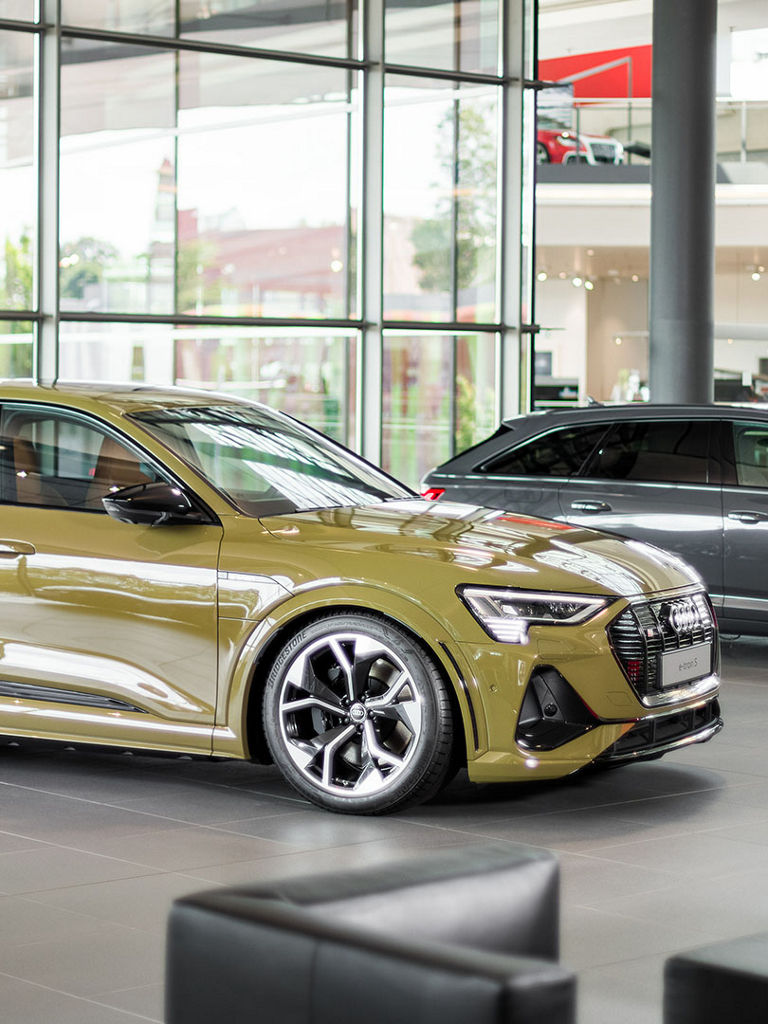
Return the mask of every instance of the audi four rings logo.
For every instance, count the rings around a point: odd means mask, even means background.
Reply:
[[[668,620],[670,625],[678,634],[691,632],[695,627],[699,625],[699,616],[695,606],[688,603],[681,603],[672,604],[668,612]]]

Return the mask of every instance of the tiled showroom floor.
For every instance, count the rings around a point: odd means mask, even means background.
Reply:
[[[428,856],[433,848],[488,840],[529,844],[558,852],[563,876],[562,961],[579,972],[580,1024],[660,1024],[661,968],[668,953],[722,937],[768,929],[768,642],[742,640],[724,646],[724,713],[727,728],[711,742],[653,762],[549,784],[479,788],[459,779],[439,802],[385,819],[355,819],[319,812],[295,797],[272,768],[64,750],[48,744],[0,745],[0,1019],[6,1024],[123,1024],[161,1020],[165,915],[174,896],[212,886],[375,863],[410,855]]]

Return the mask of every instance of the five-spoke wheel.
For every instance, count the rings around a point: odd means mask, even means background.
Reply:
[[[410,636],[391,623],[371,615],[330,615],[302,629],[277,657],[265,689],[264,718],[267,737],[273,757],[291,783],[312,801],[334,810],[361,813],[380,813],[428,797],[439,788],[448,771],[452,745],[452,716],[447,691],[435,664]]]

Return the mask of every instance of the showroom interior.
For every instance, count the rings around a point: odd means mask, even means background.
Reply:
[[[653,0],[202,0],[1,0],[0,34],[0,378],[171,385],[207,389],[266,403],[341,441],[415,490],[428,470],[494,433],[501,420],[527,411],[652,400],[650,338]],[[461,773],[437,800],[381,818],[332,815],[297,797],[273,766],[0,738],[0,1001],[13,1024],[119,1024],[163,1020],[166,923],[173,900],[201,890],[390,864],[467,847],[550,851],[560,864],[560,961],[578,977],[579,1024],[661,1022],[664,961],[697,945],[768,930],[768,811],[763,736],[768,716],[767,640],[724,636],[722,660],[724,732],[712,741],[645,763],[540,783],[477,785]],[[712,392],[716,401],[762,403],[768,395],[768,14],[763,0],[717,0],[712,280]],[[692,125],[678,125],[683,147]]]

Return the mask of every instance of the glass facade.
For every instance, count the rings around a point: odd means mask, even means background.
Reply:
[[[386,332],[384,342],[383,395],[383,463],[394,475],[406,480],[417,478],[424,465],[433,466],[488,436],[496,427],[495,413],[498,396],[497,356],[498,338],[493,334],[457,334],[453,335]]]
[[[532,96],[521,82],[533,79],[531,0],[452,0],[414,5],[396,0],[348,0],[307,6],[290,0],[121,0],[117,2],[8,0],[0,18],[0,375],[197,385],[248,396],[284,410],[357,449],[413,485],[432,465],[490,432],[501,415],[516,412],[526,393],[519,380],[530,288],[520,272],[532,206],[532,183],[525,174],[519,134]],[[503,203],[501,181],[514,186]]]

